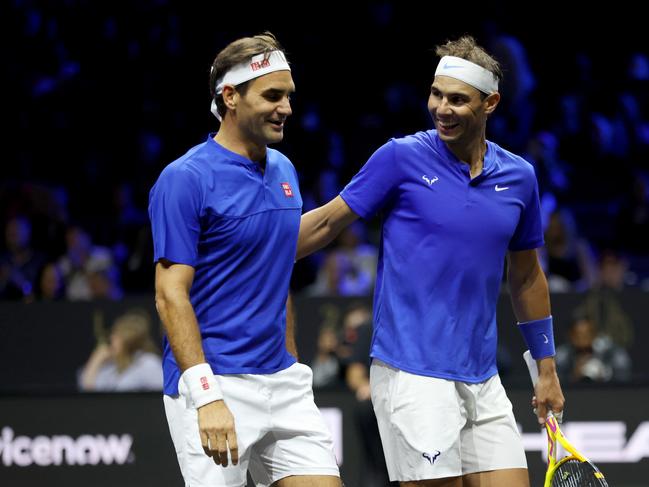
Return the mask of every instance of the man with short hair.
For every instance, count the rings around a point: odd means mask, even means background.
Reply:
[[[211,70],[212,111],[221,122],[220,130],[165,168],[151,191],[149,209],[152,226],[156,266],[156,304],[166,332],[164,344],[164,404],[181,471],[189,487],[243,487],[248,470],[257,485],[340,487],[339,474],[329,433],[313,400],[311,369],[297,362],[292,330],[287,330],[286,304],[297,241],[302,204],[295,168],[283,154],[266,146],[282,140],[285,121],[291,113],[290,96],[295,89],[286,55],[273,35],[268,33],[234,41],[217,55]]]
[[[501,384],[496,367],[496,308],[505,258],[508,262],[508,275],[512,301],[521,331],[539,367],[540,377],[536,388],[539,422],[543,422],[548,409],[561,413],[564,400],[556,372],[548,287],[535,250],[543,244],[537,185],[532,166],[521,158],[486,140],[486,122],[499,103],[498,82],[502,75],[498,63],[471,38],[467,36],[438,47],[439,61],[427,105],[436,129],[389,141],[376,151],[336,199],[302,216],[298,245],[298,259],[324,246],[356,218],[382,214],[381,244],[374,300],[374,328],[371,351],[371,393],[391,481],[400,481],[402,486],[490,486],[529,487],[526,459],[510,403]]]

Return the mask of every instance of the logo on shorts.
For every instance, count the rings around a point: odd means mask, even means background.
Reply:
[[[437,450],[435,454],[426,452],[422,453],[422,456],[429,461],[432,466],[434,464],[436,459],[440,456],[441,452]]]

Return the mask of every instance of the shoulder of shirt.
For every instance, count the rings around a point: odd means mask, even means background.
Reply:
[[[179,176],[180,175],[196,177],[200,179],[205,167],[203,160],[207,158],[210,158],[208,154],[209,149],[207,141],[193,147],[184,154],[166,166],[161,173],[161,177]]]
[[[493,142],[489,141],[489,143],[495,151],[498,161],[503,165],[509,165],[513,169],[532,176],[535,176],[534,166],[522,157],[505,149]]]
[[[433,138],[435,134],[435,130],[430,130],[428,131],[420,131],[410,135],[390,139],[388,143],[393,143],[401,149],[410,147],[415,148],[420,148],[424,147],[434,149]]]
[[[267,148],[267,158],[272,161],[278,164],[283,165],[287,165],[291,167],[294,167],[290,159],[281,152],[275,149]]]
[[[428,131],[422,131],[406,136],[390,139],[381,149],[393,151],[394,156],[401,158],[410,155],[419,157],[423,154],[431,154],[440,155],[434,139],[436,133],[433,129]]]

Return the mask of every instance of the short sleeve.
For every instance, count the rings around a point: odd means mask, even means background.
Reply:
[[[354,212],[363,218],[368,218],[377,212],[391,199],[398,182],[397,172],[398,168],[395,155],[396,147],[395,140],[391,140],[382,146],[373,154],[362,168],[352,179],[343,190],[340,195]]]
[[[532,173],[533,182],[532,189],[520,217],[518,224],[509,244],[509,250],[514,251],[528,250],[540,247],[544,245],[542,221],[539,198],[538,186],[535,175]]]
[[[201,197],[200,188],[192,172],[178,167],[168,166],[162,173],[150,193],[149,200],[149,215],[151,222],[154,250],[154,262],[164,258],[176,263],[195,266],[197,258],[197,250],[200,231]]]

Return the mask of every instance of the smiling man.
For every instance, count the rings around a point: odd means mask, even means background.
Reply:
[[[292,327],[287,327],[286,301],[296,249],[302,204],[295,168],[283,154],[266,146],[282,140],[285,120],[291,113],[290,96],[295,89],[286,56],[272,33],[235,40],[218,54],[211,69],[212,112],[222,122],[219,131],[165,168],[150,193],[149,213],[152,225],[156,266],[156,305],[165,328],[163,367],[164,371],[164,406],[185,484],[194,487],[244,487],[248,470],[257,485],[285,487],[339,487],[340,481],[329,432],[313,400],[311,369],[296,361]]]
[[[538,262],[536,250],[543,242],[537,183],[531,164],[486,139],[486,121],[499,103],[498,83],[502,75],[498,63],[471,38],[467,36],[438,47],[439,61],[427,105],[436,129],[389,141],[377,150],[336,199],[302,216],[298,245],[298,259],[328,244],[343,228],[357,218],[380,213],[382,220],[381,246],[374,300],[374,331],[371,350],[371,393],[391,480],[400,481],[402,486],[453,487],[529,487],[525,455],[510,403],[501,384],[496,367],[496,309],[504,263],[507,258],[512,301],[519,327],[541,371],[536,393],[540,423],[544,420],[548,408],[562,412],[564,400],[554,365],[554,345],[547,282]]]

